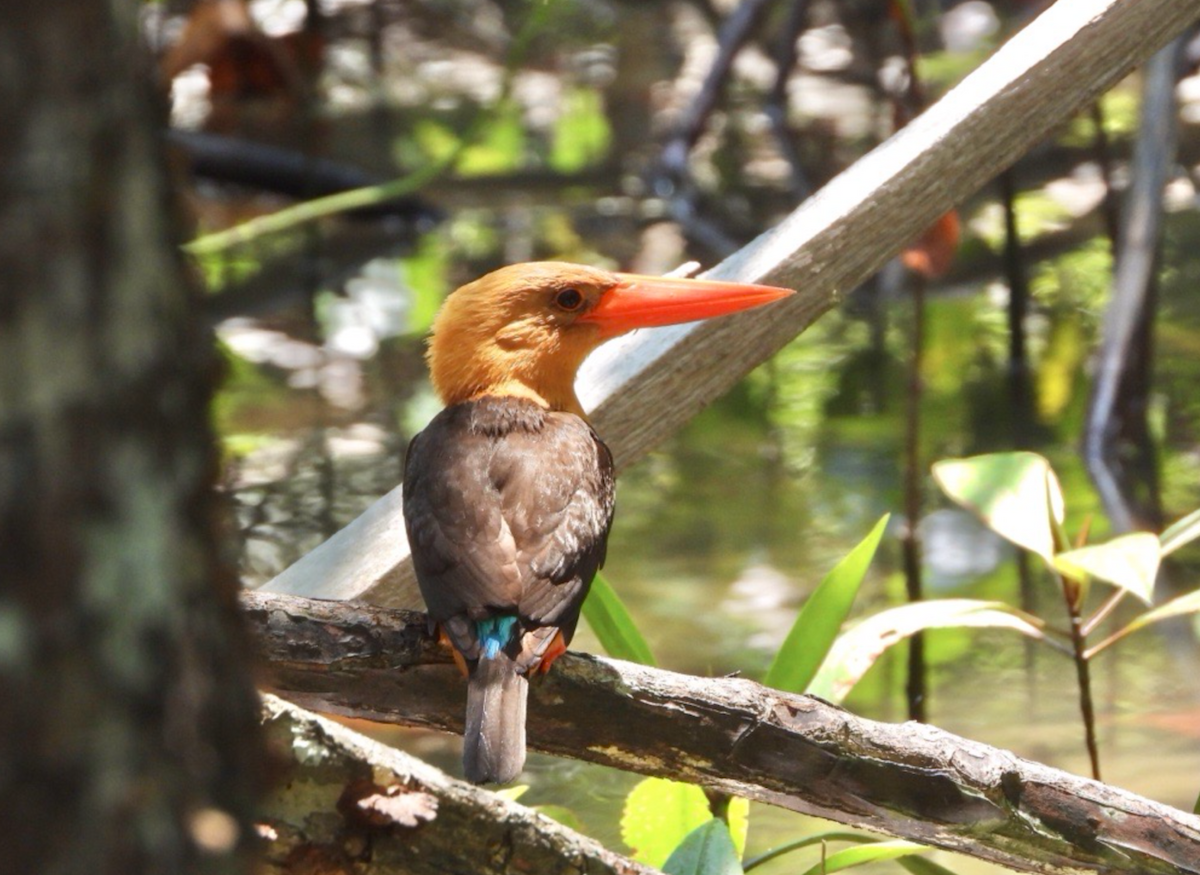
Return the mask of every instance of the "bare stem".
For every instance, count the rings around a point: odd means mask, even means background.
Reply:
[[[1083,624],[1082,633],[1085,638],[1091,635],[1095,630],[1112,612],[1123,599],[1126,593],[1125,589],[1117,589],[1101,606],[1092,617]],[[1091,658],[1089,653],[1086,658]]]
[[[910,604],[922,600],[921,547],[918,531],[921,493],[920,430],[920,416],[923,387],[921,372],[923,357],[925,306],[925,277],[912,274],[913,314],[912,350],[909,368],[906,417],[904,494],[906,522],[902,543],[907,597]],[[926,718],[926,675],[923,635],[918,633],[910,637],[906,694],[909,719],[924,722]]]
[[[1086,745],[1089,756],[1093,778],[1101,781],[1098,747],[1095,724],[1095,715],[1090,682],[1090,669],[1086,647],[1086,634],[1081,612],[1079,583],[1068,578],[1060,578],[1061,587],[1070,619],[1071,640],[1078,679],[1081,712],[1084,724]]]

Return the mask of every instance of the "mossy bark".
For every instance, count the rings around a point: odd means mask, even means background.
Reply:
[[[955,851],[1029,873],[1200,873],[1200,818],[1110,785],[1081,778],[921,723],[887,724],[862,718],[815,698],[782,693],[741,678],[701,678],[570,652],[530,686],[527,735],[529,748],[640,773],[685,781],[814,816]],[[242,599],[269,670],[267,686],[301,706],[355,718],[461,732],[466,687],[446,648],[436,645],[423,614],[259,592],[244,594]]]
[[[160,144],[161,128],[138,35],[139,3],[134,0],[11,0],[0,5],[0,429],[0,838],[7,872],[102,873],[233,871],[243,866],[258,773],[256,704],[245,666],[234,579],[217,557],[216,509],[211,488],[216,463],[207,413],[215,372],[211,341],[201,328],[196,298],[178,258]]]

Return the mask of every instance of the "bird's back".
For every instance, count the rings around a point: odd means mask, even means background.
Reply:
[[[404,495],[405,518],[417,578],[431,618],[439,622],[468,661],[479,657],[479,622],[504,615],[517,617],[522,632],[557,628],[569,642],[591,579],[603,561],[612,514],[614,481],[611,454],[586,422],[573,414],[549,411],[525,399],[490,396],[446,407],[411,443],[405,468]]]

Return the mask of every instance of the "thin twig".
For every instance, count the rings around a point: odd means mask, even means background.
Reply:
[[[1085,743],[1089,757],[1093,777],[1097,780],[1101,780],[1098,744],[1096,735],[1095,716],[1091,685],[1089,661],[1086,652],[1086,641],[1081,614],[1081,587],[1077,581],[1060,575],[1059,582],[1069,616],[1073,659],[1076,669],[1081,713],[1085,731]]]
[[[775,79],[764,103],[764,110],[771,125],[776,142],[781,154],[790,166],[789,188],[791,195],[799,202],[811,194],[812,188],[788,124],[789,118],[788,85],[798,60],[797,42],[807,20],[809,0],[790,0],[785,17],[772,50],[772,57],[776,67]]]
[[[775,0],[743,0],[721,25],[718,34],[718,51],[700,89],[688,106],[673,135],[664,147],[660,160],[662,172],[675,180],[686,176],[687,156],[701,135],[729,77],[734,58],[747,41],[766,9]]]
[[[921,547],[919,532],[922,476],[924,472],[920,457],[921,411],[924,384],[922,374],[924,348],[925,296],[926,278],[914,272],[911,276],[912,292],[912,341],[906,405],[904,499],[906,522],[902,539],[903,559],[907,599],[911,604],[923,599]],[[909,719],[924,722],[926,718],[926,672],[923,634],[919,632],[910,637],[905,691]]]
[[[1126,594],[1126,590],[1118,588],[1084,624],[1081,632],[1085,638],[1090,636],[1095,630],[1112,612],[1120,603]]]

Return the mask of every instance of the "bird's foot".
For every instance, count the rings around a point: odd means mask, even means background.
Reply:
[[[561,631],[556,631],[555,635],[544,653],[540,662],[535,670],[538,674],[545,674],[557,658],[567,651],[567,647]]]
[[[455,662],[462,674],[464,678],[469,677],[469,670],[465,659],[460,651],[454,646],[452,641],[444,628],[439,624],[437,628],[438,638],[439,644],[449,649]]]

